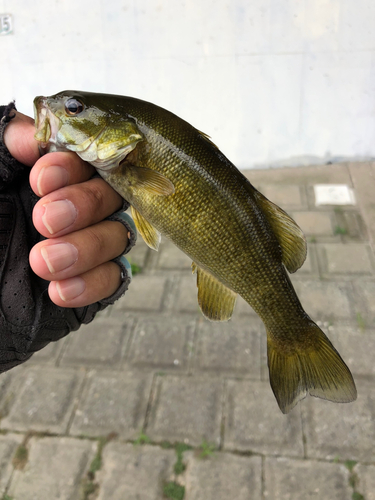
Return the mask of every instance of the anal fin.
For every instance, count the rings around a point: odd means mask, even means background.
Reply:
[[[160,232],[151,225],[132,205],[131,207],[131,213],[136,227],[138,231],[141,235],[147,245],[154,250],[158,250],[161,239]]]
[[[198,302],[202,312],[205,317],[212,321],[225,321],[230,319],[232,315],[236,300],[237,294],[225,286],[210,274],[199,267],[193,262],[192,265],[192,271],[197,273]]]

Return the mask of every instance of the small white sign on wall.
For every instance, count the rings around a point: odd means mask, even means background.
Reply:
[[[10,14],[0,14],[0,35],[5,35],[12,34],[13,32],[13,22],[12,15]]]
[[[330,184],[326,185],[314,185],[315,198],[315,202],[316,206],[325,205],[355,205],[355,199],[353,190],[348,186],[343,184],[339,185]]]

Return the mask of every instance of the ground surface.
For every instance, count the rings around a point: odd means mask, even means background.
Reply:
[[[27,363],[2,375],[0,379],[0,497],[4,500],[159,500],[168,498],[176,500],[285,500],[290,499],[375,500],[375,272],[374,259],[375,227],[375,163],[352,163],[293,169],[282,169],[245,172],[251,181],[269,198],[288,211],[305,231],[308,243],[308,258],[302,269],[291,278],[306,310],[325,330],[353,372],[359,395],[356,403],[339,405],[309,397],[286,416],[279,411],[268,382],[264,326],[245,302],[239,301],[232,321],[225,324],[213,324],[204,320],[197,308],[195,278],[191,275],[189,259],[164,240],[158,254],[149,250],[141,241],[129,256],[141,268],[125,297],[87,326],[43,350]],[[315,206],[313,187],[317,184],[345,184],[354,189],[357,203],[353,206]]]

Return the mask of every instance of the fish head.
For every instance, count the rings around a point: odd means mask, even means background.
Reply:
[[[74,91],[64,91],[49,97],[39,96],[34,99],[34,108],[36,132],[34,137],[39,142],[41,147],[49,151],[74,151],[84,160],[89,162],[99,169],[108,170],[117,166],[136,146],[139,141],[143,140],[143,136],[134,120],[125,114],[120,112],[111,105],[111,96],[86,92]]]

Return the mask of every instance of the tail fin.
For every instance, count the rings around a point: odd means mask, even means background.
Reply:
[[[268,362],[271,386],[281,411],[287,413],[302,399],[306,397],[307,393],[313,396],[339,403],[350,402],[356,399],[357,393],[352,374],[336,350],[326,336],[315,323],[309,320],[309,326],[305,326],[306,340],[303,344],[298,343],[296,347],[288,346],[288,350],[282,349],[271,333],[267,331]]]

